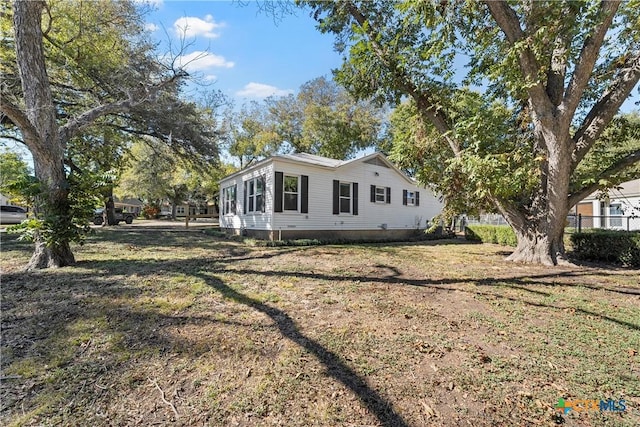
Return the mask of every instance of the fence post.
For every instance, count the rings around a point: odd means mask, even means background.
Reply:
[[[185,218],[185,228],[188,228],[189,224],[189,215],[188,212]]]
[[[630,221],[631,217],[629,216],[625,219],[627,219],[627,231],[630,231]]]
[[[581,233],[582,221],[582,215],[580,212],[577,219],[578,221],[577,227],[578,233]]]

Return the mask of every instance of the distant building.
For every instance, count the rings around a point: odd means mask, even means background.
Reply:
[[[640,230],[640,178],[620,184],[619,188],[609,190],[604,198],[599,198],[599,193],[593,193],[575,206],[572,213],[576,217],[579,215],[581,219],[581,228],[598,228],[632,230]]]

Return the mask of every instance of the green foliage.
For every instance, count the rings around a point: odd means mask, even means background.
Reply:
[[[35,191],[37,193],[38,186],[27,163],[16,153],[5,149],[0,154],[0,193],[15,201],[16,204],[29,205]]]
[[[462,143],[460,156],[453,156],[444,137],[436,131],[433,125],[422,120],[413,101],[404,102],[395,109],[391,116],[391,136],[392,146],[390,158],[402,168],[422,182],[428,183],[436,192],[445,198],[445,214],[470,213],[495,210],[490,197],[526,201],[539,179],[537,161],[532,155],[533,150],[527,134],[519,129],[516,116],[500,102],[488,102],[477,93],[464,90],[452,93],[451,106],[447,111],[454,121],[452,134]]]
[[[593,232],[581,233],[575,233],[570,236],[573,246],[573,252],[576,257],[580,259],[612,262],[634,267],[640,267],[640,232],[619,231],[607,230],[598,230]]]
[[[491,243],[509,246],[517,246],[517,238],[512,228],[506,225],[502,226],[490,225],[470,225],[465,228],[465,238],[470,241],[476,241],[484,243]]]
[[[576,191],[585,186],[596,183],[600,191],[605,191],[621,183],[635,179],[640,175],[640,162],[605,178],[599,178],[600,172],[614,165],[621,159],[631,153],[640,151],[640,112],[637,111],[615,117],[591,150],[580,164],[572,176],[571,191]]]
[[[298,94],[267,98],[263,104],[254,103],[244,107],[229,120],[232,128],[232,139],[229,146],[230,154],[239,159],[242,167],[253,160],[284,152],[304,152],[339,159],[351,158],[361,149],[377,146],[382,143],[383,134],[384,110],[366,101],[358,101],[334,82],[321,76],[302,85]]]
[[[91,230],[88,221],[93,215],[95,207],[100,203],[99,190],[104,184],[100,176],[88,174],[80,174],[71,172],[68,177],[69,191],[65,206],[36,205],[32,212],[32,217],[20,224],[8,228],[9,232],[21,234],[20,238],[29,241],[42,240],[47,247],[55,247],[61,242],[78,242],[82,244]],[[34,200],[39,200],[44,187],[34,180],[29,186],[29,199]]]

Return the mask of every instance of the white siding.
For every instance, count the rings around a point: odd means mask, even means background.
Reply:
[[[273,214],[273,183],[274,179],[273,166],[273,162],[268,162],[261,167],[254,169],[250,169],[243,173],[231,177],[220,182],[220,226],[223,228],[244,229],[271,230],[271,222]],[[244,203],[245,197],[244,186],[244,182],[261,176],[264,176],[265,180],[264,198],[265,208],[265,213],[244,213]],[[223,197],[222,190],[227,187],[234,184],[237,185],[236,202],[236,214],[223,214]]]
[[[395,169],[354,160],[338,168],[327,167],[275,157],[263,163],[256,168],[241,172],[221,181],[220,208],[220,226],[224,228],[263,230],[344,230],[409,229],[424,228],[442,209],[442,205],[428,189],[417,187]],[[299,187],[298,212],[274,212],[275,172],[281,172],[285,175],[308,176],[308,213],[301,213],[301,189]],[[358,183],[358,215],[348,214],[333,214],[333,180],[351,183]],[[262,175],[265,177],[265,212],[244,214],[244,182]],[[222,188],[237,184],[236,214],[223,214]],[[371,203],[370,192],[371,185],[391,188],[391,203]],[[419,206],[403,206],[403,190],[419,192]]]
[[[273,230],[299,229],[320,230],[364,230],[381,229],[385,223],[388,229],[407,229],[424,228],[427,222],[441,212],[442,206],[429,190],[416,187],[393,169],[357,161],[348,164],[335,170],[303,164],[285,162],[275,159],[274,170],[288,174],[309,176],[309,214],[287,212],[274,214]],[[333,179],[343,182],[358,182],[358,215],[346,214],[333,215]],[[391,204],[374,203],[370,202],[370,184],[391,188]],[[403,190],[420,191],[420,206],[403,206]]]

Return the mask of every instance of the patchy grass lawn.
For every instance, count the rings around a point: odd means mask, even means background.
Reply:
[[[100,230],[84,246],[74,248],[78,263],[74,267],[31,273],[18,272],[30,255],[30,246],[3,233],[0,261],[2,268],[2,369],[0,425],[40,425],[107,426],[115,425],[254,426],[421,426],[430,425],[512,426],[516,425],[631,426],[640,425],[640,271],[590,266],[563,269],[504,263],[505,247],[457,242],[280,248],[259,248],[217,239],[200,231]],[[574,411],[563,415],[554,407],[560,399],[625,399],[626,412]]]

